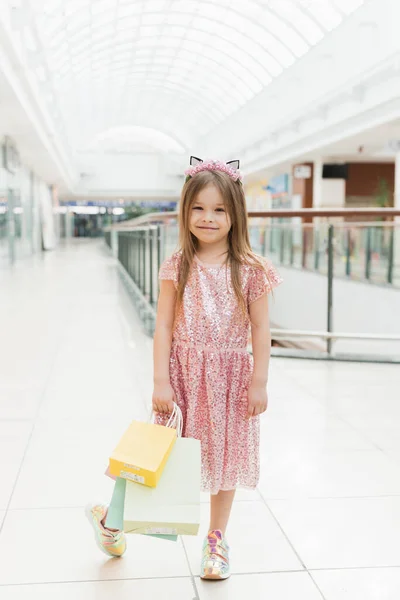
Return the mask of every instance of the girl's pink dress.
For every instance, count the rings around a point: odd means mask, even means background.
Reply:
[[[239,307],[230,278],[230,266],[203,265],[196,256],[184,293],[183,303],[176,317],[170,359],[170,380],[184,419],[184,436],[200,439],[202,451],[202,490],[216,494],[220,490],[231,490],[239,487],[256,488],[259,478],[259,418],[246,419],[247,407],[247,393],[253,370],[253,358],[247,351],[250,322],[249,317],[245,318]],[[279,275],[271,264],[267,263],[270,284],[263,272],[251,266],[242,265],[241,270],[242,289],[249,305],[281,282]],[[159,278],[173,281],[177,288],[181,252],[177,252],[163,262],[160,269]]]

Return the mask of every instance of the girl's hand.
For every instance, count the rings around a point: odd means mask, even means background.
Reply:
[[[257,384],[251,384],[248,390],[248,412],[247,417],[250,418],[257,416],[263,413],[267,410],[268,400],[266,386]]]
[[[173,410],[176,399],[174,391],[170,383],[165,383],[163,384],[155,384],[153,394],[152,401],[153,411],[162,414],[171,414]]]

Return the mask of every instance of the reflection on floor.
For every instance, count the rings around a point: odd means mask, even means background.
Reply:
[[[272,361],[269,391],[271,405],[262,423],[262,475],[258,491],[238,493],[229,534],[234,575],[229,582],[208,585],[198,580],[201,538],[169,543],[142,537],[130,536],[128,552],[122,560],[109,560],[97,550],[81,508],[91,499],[108,499],[112,483],[103,475],[108,453],[130,418],[147,418],[152,386],[152,341],[145,336],[117,274],[116,267],[102,243],[84,240],[32,261],[23,261],[13,270],[0,270],[0,524],[0,597],[4,600],[60,599],[159,598],[179,600],[265,599],[328,600],[398,600],[400,593],[400,435],[399,368],[379,365],[335,364],[278,359]],[[208,503],[203,497],[203,534],[206,528]]]

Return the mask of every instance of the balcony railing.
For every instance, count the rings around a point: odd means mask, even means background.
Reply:
[[[279,268],[300,270],[317,274],[326,280],[326,328],[315,330],[272,328],[272,334],[276,345],[272,353],[301,357],[324,358],[348,358],[356,360],[379,360],[398,361],[396,356],[363,355],[359,353],[345,356],[335,352],[335,342],[342,340],[356,340],[360,342],[400,342],[400,334],[368,332],[358,333],[333,331],[333,297],[334,281],[338,278],[381,286],[393,289],[399,288],[400,302],[400,222],[395,218],[400,218],[400,209],[370,209],[305,209],[296,211],[278,210],[249,213],[249,230],[253,250],[259,254],[270,258]],[[163,260],[178,248],[177,213],[155,213],[114,225],[106,230],[106,241],[118,258],[122,273],[133,295],[140,314],[150,335],[154,329],[158,292],[158,271]],[[310,344],[314,339],[319,345]]]

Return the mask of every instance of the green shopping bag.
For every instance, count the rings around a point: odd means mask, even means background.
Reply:
[[[191,438],[183,438],[178,436],[167,462],[162,476],[156,488],[151,488],[129,481],[126,484],[123,528],[125,532],[134,534],[191,535],[197,535],[200,523],[201,446],[199,440]]]
[[[127,481],[121,478],[116,478],[114,489],[110,505],[109,506],[106,521],[106,527],[113,529],[124,530],[124,511],[126,487]],[[142,534],[169,541],[177,541],[178,535],[147,534]]]

